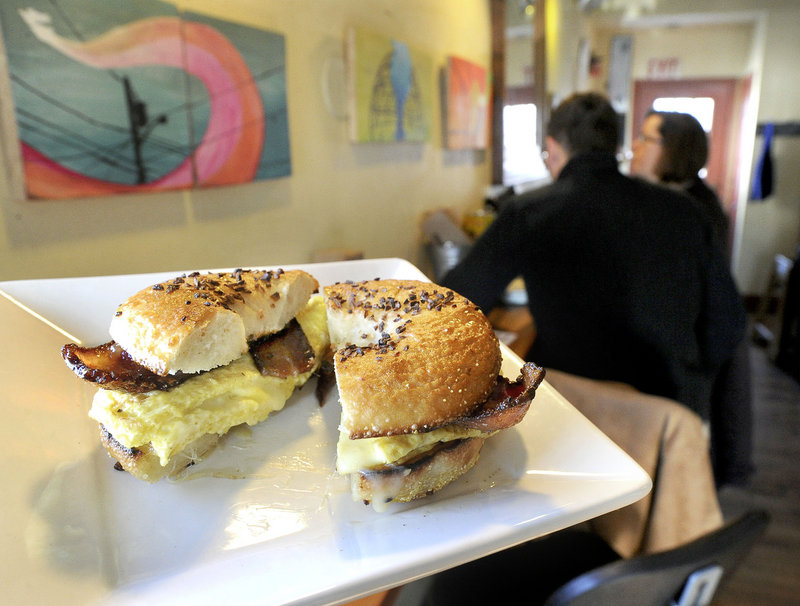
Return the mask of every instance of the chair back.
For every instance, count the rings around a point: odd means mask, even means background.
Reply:
[[[770,517],[765,510],[753,510],[718,529],[684,545],[670,550],[613,562],[582,574],[562,586],[548,598],[544,606],[703,606],[709,604],[721,582],[733,571],[767,527]]]

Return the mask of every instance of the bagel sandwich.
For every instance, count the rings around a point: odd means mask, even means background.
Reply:
[[[350,478],[352,496],[382,511],[388,502],[408,502],[434,493],[474,467],[486,438],[523,420],[545,370],[529,362],[523,366],[519,377],[512,382],[500,375],[502,356],[497,338],[486,316],[466,298],[435,284],[411,280],[381,279],[333,284],[323,288],[331,346],[334,350],[334,371],[342,410],[337,447],[337,472]]]
[[[228,272],[186,274],[139,291],[119,305],[108,329],[112,340],[94,348],[69,343],[62,348],[62,357],[77,376],[98,386],[88,415],[99,424],[101,442],[118,467],[145,481],[156,482],[165,477],[176,478],[184,468],[206,457],[232,427],[245,423],[253,426],[284,407],[291,394],[316,372],[329,349],[325,310],[317,279],[301,270],[237,270]]]

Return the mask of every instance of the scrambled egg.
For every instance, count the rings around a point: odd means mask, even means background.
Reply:
[[[151,444],[164,467],[172,456],[203,435],[211,433],[223,434],[236,425],[243,423],[254,425],[265,419],[271,413],[282,409],[296,387],[305,383],[316,369],[329,343],[324,303],[321,296],[315,295],[298,315],[297,319],[317,356],[315,368],[298,376],[281,379],[261,375],[248,352],[228,365],[211,370],[189,380],[168,391],[153,391],[141,394],[130,394],[121,391],[99,390],[93,401],[89,416],[102,424],[121,443],[130,448]]]
[[[408,434],[384,437],[357,439],[350,439],[347,432],[341,430],[337,448],[337,471],[343,475],[388,464],[401,464],[406,459],[423,453],[433,448],[437,443],[473,437],[486,437],[492,434],[475,429],[468,429],[456,426],[446,426],[426,433]]]

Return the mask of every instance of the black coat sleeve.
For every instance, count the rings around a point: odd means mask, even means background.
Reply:
[[[522,231],[515,207],[510,205],[504,209],[475,243],[461,262],[447,273],[441,281],[442,285],[466,297],[487,312],[500,300],[505,289],[512,280],[521,273],[516,252],[518,248],[516,244]]]

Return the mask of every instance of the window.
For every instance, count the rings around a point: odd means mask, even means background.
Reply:
[[[654,100],[653,105],[653,109],[657,111],[664,111],[686,113],[690,114],[698,120],[708,134],[712,128],[714,109],[714,99],[710,97],[662,97]]]
[[[547,178],[549,174],[541,157],[541,150],[536,143],[537,137],[536,129],[537,127],[536,106],[530,102],[524,104],[506,105],[503,109],[503,142],[504,146],[503,161],[503,183],[507,186],[515,186]]]

